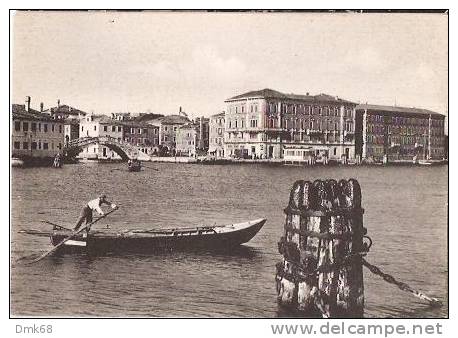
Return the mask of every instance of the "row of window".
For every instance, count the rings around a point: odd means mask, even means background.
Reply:
[[[41,123],[31,122],[30,125],[30,131],[35,132],[40,132],[42,131],[46,133],[47,131],[54,132],[57,130],[60,133],[62,133],[62,124],[58,124],[58,128],[55,128],[55,124],[53,123],[49,124],[49,129],[47,123]],[[21,121],[15,121],[15,131],[20,132],[18,131],[28,132],[29,130],[29,122],[27,122],[23,121],[21,124]],[[22,130],[21,128],[22,125]]]
[[[137,138],[131,137],[133,138],[127,137],[125,137],[123,141],[138,145],[141,144],[145,144],[149,145],[151,144],[155,145],[158,143],[158,139],[141,138]],[[118,140],[121,140],[119,137]]]
[[[228,123],[228,128],[244,128],[245,126],[245,120],[241,119],[243,120],[235,120],[233,121],[229,120]],[[250,128],[257,128],[258,126],[258,120],[254,119],[251,119],[250,122]],[[219,131],[220,129],[217,131],[220,133]]]
[[[103,125],[103,131],[106,132],[110,132],[108,131],[115,132],[122,132],[122,126],[113,126]],[[133,134],[147,134],[149,129],[145,128],[134,128],[130,127],[130,133]],[[156,128],[154,128],[153,131],[154,135],[158,133]],[[93,131],[97,131],[97,127],[95,124],[93,127]],[[81,126],[81,131],[84,132],[84,126]],[[165,127],[166,132],[167,131],[167,127]]]
[[[225,119],[220,117],[219,118],[213,119],[213,123],[219,125],[224,125]]]
[[[111,130],[111,132],[122,132],[122,127],[120,126],[111,126],[111,128],[108,127],[110,126],[104,125],[103,127],[103,131],[106,132],[108,132],[110,128]],[[97,131],[97,125],[94,125],[93,128],[94,131]],[[81,132],[84,132],[84,127],[82,124],[81,128]]]
[[[429,119],[427,118],[407,117],[397,116],[392,116],[392,118],[386,117],[386,122],[390,122],[397,125],[412,125],[429,126]],[[367,120],[373,122],[384,122],[384,115],[368,115]],[[443,127],[445,121],[438,119],[431,119],[431,126]]]
[[[238,106],[230,106],[229,108],[229,112],[232,113],[239,113],[239,112],[243,113],[247,112],[245,110],[245,105],[241,105],[240,107]],[[249,107],[249,111],[253,113],[254,112],[258,112],[258,105],[256,104],[250,104]]]
[[[376,125],[368,124],[366,127],[366,131],[369,133],[382,134],[386,131],[389,133],[395,133],[411,135],[428,135],[428,128],[424,127],[412,127],[396,126],[392,126]],[[430,131],[432,136],[439,136],[443,135],[443,128],[431,128]]]
[[[49,148],[49,143],[47,142],[42,142],[40,141],[36,142],[34,141],[30,143],[30,148],[29,146],[29,142],[22,142],[22,148],[21,146],[21,142],[17,141],[16,140],[13,144],[13,148],[17,150],[23,149],[24,150],[48,150]],[[62,148],[62,144],[60,142],[57,146],[58,150]],[[53,151],[54,147],[54,143],[51,143],[51,148]]]
[[[173,141],[174,143],[176,142],[176,138],[175,136],[171,138],[170,139],[167,135],[163,135],[162,137],[162,141],[165,142]]]
[[[280,108],[276,103],[271,103],[267,105],[267,114],[275,114],[278,112],[285,114],[289,113],[292,114],[318,115],[327,116],[340,116],[340,106],[312,106],[300,104],[293,105],[280,103]],[[353,117],[353,109],[350,107],[344,107],[344,117]]]
[[[130,133],[133,134],[146,134],[148,133],[148,129],[146,128],[130,128]],[[158,132],[157,128],[154,128],[153,130],[153,134],[157,134]]]
[[[220,128],[212,127],[211,130],[212,133],[217,133],[218,135],[222,135],[223,131],[223,128]]]
[[[122,130],[121,126],[111,126],[111,132],[116,132],[116,128],[118,132],[121,132]],[[110,131],[109,130],[109,126],[105,125],[103,127],[103,131],[106,132]],[[96,126],[94,126],[94,130],[96,130]]]
[[[307,127],[312,130],[326,130],[335,131],[339,130],[339,123],[328,120],[327,121],[319,120],[316,121],[313,119],[309,121],[299,120],[292,120],[282,119],[284,129],[298,129],[305,130]],[[266,122],[267,128],[278,128],[276,121],[276,119],[268,118]],[[349,131],[354,131],[354,126],[352,121],[346,121],[344,126],[344,130]]]
[[[169,129],[169,128],[168,126],[164,126],[164,131],[166,132],[170,130],[170,131],[174,130],[172,131],[177,131],[178,127],[176,126],[174,126]]]
[[[221,145],[222,145],[223,139],[220,137],[216,138],[214,138],[214,144]]]

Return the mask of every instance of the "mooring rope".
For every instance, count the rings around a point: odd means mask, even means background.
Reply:
[[[392,275],[382,272],[378,267],[369,263],[363,258],[362,259],[363,265],[367,267],[371,272],[383,278],[387,282],[396,285],[400,290],[406,291],[410,293],[416,297],[429,302],[433,306],[437,307],[441,307],[443,304],[441,301],[433,297],[430,297],[419,291],[414,289],[407,284],[399,281],[395,279]]]

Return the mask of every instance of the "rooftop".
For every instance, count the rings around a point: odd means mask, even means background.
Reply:
[[[98,122],[102,124],[121,125],[123,124],[122,121],[117,120],[110,117],[106,115],[102,114],[90,114],[85,117],[92,118],[92,121],[94,121]],[[83,121],[85,120],[83,119],[82,119]]]
[[[338,97],[322,93],[317,95],[310,95],[307,93],[306,95],[300,94],[289,93],[289,94],[282,93],[272,89],[267,88],[260,90],[252,91],[229,98],[225,102],[246,98],[255,97],[270,98],[292,100],[296,100],[314,102],[321,102],[344,103],[353,103],[353,102],[342,99]]]
[[[83,115],[83,116],[87,114],[87,113],[76,108],[63,104],[65,105],[61,105],[54,107],[52,107],[44,111],[45,112],[49,112],[53,114],[63,114],[76,116]]]
[[[47,114],[41,113],[39,111],[32,109],[31,108],[27,111],[24,104],[12,104],[12,113],[13,119],[26,119],[44,121],[49,121],[58,122],[60,121],[53,118]]]
[[[222,113],[218,113],[210,116],[212,118],[219,117],[223,117],[225,116],[225,112],[220,112]]]
[[[134,120],[141,122],[146,121],[156,120],[165,116],[161,114],[151,113],[140,113],[138,117],[134,117]]]
[[[360,110],[379,111],[394,113],[412,114],[419,115],[428,115],[426,116],[433,115],[438,116],[445,117],[445,115],[429,110],[420,108],[410,107],[388,106],[382,105],[364,104],[360,104],[356,106],[356,110]]]
[[[190,122],[189,118],[186,117],[181,115],[169,115],[162,117],[160,120],[162,124],[185,124]]]
[[[118,121],[123,125],[129,127],[150,128],[159,128],[145,121],[131,120],[124,120],[122,121]]]

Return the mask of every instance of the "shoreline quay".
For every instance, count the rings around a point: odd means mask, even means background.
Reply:
[[[306,161],[290,161],[282,159],[239,159],[229,158],[215,159],[187,157],[151,157],[150,160],[141,162],[166,163],[188,164],[211,165],[223,165],[246,164],[259,164],[273,166],[298,166],[302,167],[327,166],[384,166],[425,166],[448,165],[448,160],[422,160],[415,162],[411,160],[392,160],[386,163],[378,162],[366,162],[358,163],[355,161],[350,161],[343,163],[336,161],[331,161],[324,163],[319,162],[311,164]],[[41,160],[37,158],[32,161],[22,160],[15,158],[11,158],[11,167],[47,167],[51,165],[52,161],[46,158]],[[82,164],[93,163],[121,163],[121,160],[112,160],[96,159],[90,160],[80,159],[75,161],[65,161],[64,165],[80,163]]]

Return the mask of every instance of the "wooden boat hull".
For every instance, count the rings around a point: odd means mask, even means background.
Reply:
[[[126,252],[154,252],[180,250],[226,250],[247,242],[253,238],[265,223],[266,219],[259,219],[253,221],[226,226],[183,229],[169,229],[148,231],[134,230],[119,232],[91,231],[77,236],[60,247],[58,252],[62,253],[81,252],[85,252],[93,254],[113,252],[117,253]],[[52,244],[56,245],[72,233],[67,230],[56,230],[50,235]]]
[[[141,166],[137,166],[131,165],[133,166],[128,166],[128,171],[131,172],[137,172],[141,171]]]

